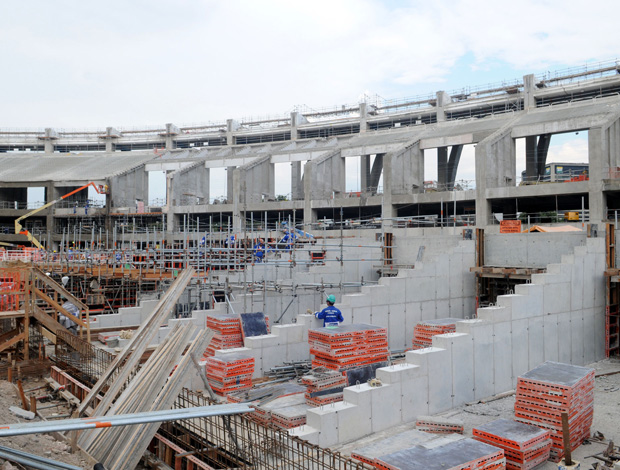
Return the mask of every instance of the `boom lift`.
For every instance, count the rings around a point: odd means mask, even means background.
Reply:
[[[45,249],[41,244],[28,230],[24,229],[20,222],[29,217],[81,191],[89,186],[92,186],[98,194],[109,194],[109,189],[107,185],[97,185],[93,182],[89,182],[89,183],[66,194],[22,216],[15,220],[15,233],[25,235],[31,243],[40,249]]]

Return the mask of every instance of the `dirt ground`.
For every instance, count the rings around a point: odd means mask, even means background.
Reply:
[[[49,434],[35,434],[0,438],[0,445],[24,452],[38,455],[45,458],[62,462],[86,469],[92,468],[81,458],[80,454],[72,454],[69,447],[65,442],[57,440]],[[2,379],[0,383],[0,424],[12,424],[22,422],[35,422],[26,420],[15,415],[9,410],[10,406],[22,407],[16,386]],[[27,390],[44,384],[43,380],[29,380],[24,382],[23,387]],[[10,464],[0,459],[0,469],[5,470],[12,468],[25,468],[14,464]],[[61,408],[41,410],[46,415],[65,413]],[[42,389],[39,393],[44,394]]]

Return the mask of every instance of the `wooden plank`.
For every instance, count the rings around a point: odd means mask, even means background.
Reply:
[[[102,401],[97,408],[98,414],[105,414],[127,379],[138,363],[143,353],[157,333],[160,326],[175,305],[194,274],[194,269],[190,267],[182,272],[173,283],[156,307],[151,315],[134,334],[124,349],[115,359],[93,387],[78,409],[78,415],[81,416],[96,396],[100,394],[108,381],[121,365],[126,363],[106,393]]]
[[[151,411],[171,408],[185,383],[185,378],[189,368],[193,367],[191,358],[192,354],[202,354],[207,347],[214,335],[213,331],[200,330],[197,337],[190,346],[155,401],[150,407]],[[138,429],[127,428],[127,435],[120,443],[122,447],[116,454],[114,460],[106,460],[107,467],[117,470],[133,470],[138,464],[149,444],[160,427],[160,423],[148,423],[142,426],[134,427]]]
[[[16,344],[20,341],[25,340],[27,336],[25,332],[23,332],[0,345],[0,352],[1,352],[7,349]]]
[[[87,327],[87,325],[82,319],[75,316],[68,311],[58,303],[41,291],[35,287],[33,287],[33,293],[39,298],[43,300],[53,307],[65,316],[71,319],[75,323],[82,327]]]
[[[54,334],[60,329],[69,333],[67,329],[55,320],[49,315],[38,307],[39,306],[33,305],[33,317],[41,323],[41,325],[47,329]]]
[[[33,267],[34,280],[38,280],[44,283],[50,288],[54,290],[66,298],[72,303],[73,303],[82,310],[88,310],[88,306],[82,302],[62,286],[53,280],[37,267]]]
[[[140,404],[143,408],[146,403],[151,403],[161,388],[158,384],[164,383],[184,350],[191,337],[192,331],[192,325],[178,323],[162,342],[136,375],[131,380],[121,395],[105,414],[126,414],[141,411]],[[121,433],[122,428],[109,430],[104,435],[93,430],[83,432],[79,440],[80,446],[86,449],[94,456],[100,456],[112,451],[116,441],[115,437]]]

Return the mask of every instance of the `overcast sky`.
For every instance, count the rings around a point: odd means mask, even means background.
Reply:
[[[103,2],[59,0],[1,1],[0,62],[2,66],[0,100],[0,129],[53,127],[57,129],[162,126],[169,121],[179,126],[246,118],[288,115],[297,105],[317,109],[357,103],[365,95],[390,99],[424,95],[516,80],[528,73],[541,74],[620,58],[617,21],[620,16],[620,3],[616,0],[525,0],[383,1],[361,0],[219,0],[110,0]],[[575,141],[552,139],[550,160],[583,161],[584,133]],[[473,148],[465,149],[457,179],[473,179]],[[354,191],[360,177],[347,179],[347,188]],[[433,179],[433,165],[429,158],[427,179]],[[213,187],[212,196],[226,193],[224,188]],[[286,193],[290,180],[275,192]],[[289,171],[279,167],[280,175]]]
[[[364,94],[398,98],[521,78],[524,73],[539,73],[619,57],[617,20],[620,16],[620,2],[613,0],[576,1],[572,0],[381,1],[359,0],[262,1],[220,0],[133,0],[96,2],[60,0],[1,1],[0,57],[1,73],[0,128],[72,128],[137,127],[172,122],[179,125],[222,121],[229,118],[288,114],[297,105],[319,108],[358,102]]]

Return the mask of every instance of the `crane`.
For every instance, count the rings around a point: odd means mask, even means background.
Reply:
[[[22,216],[15,220],[15,233],[25,235],[31,243],[40,249],[44,249],[40,242],[27,230],[21,225],[21,221],[55,204],[60,201],[65,199],[85,189],[90,186],[92,186],[98,194],[109,194],[109,189],[107,185],[98,185],[93,182],[89,182],[89,183],[70,192]]]

